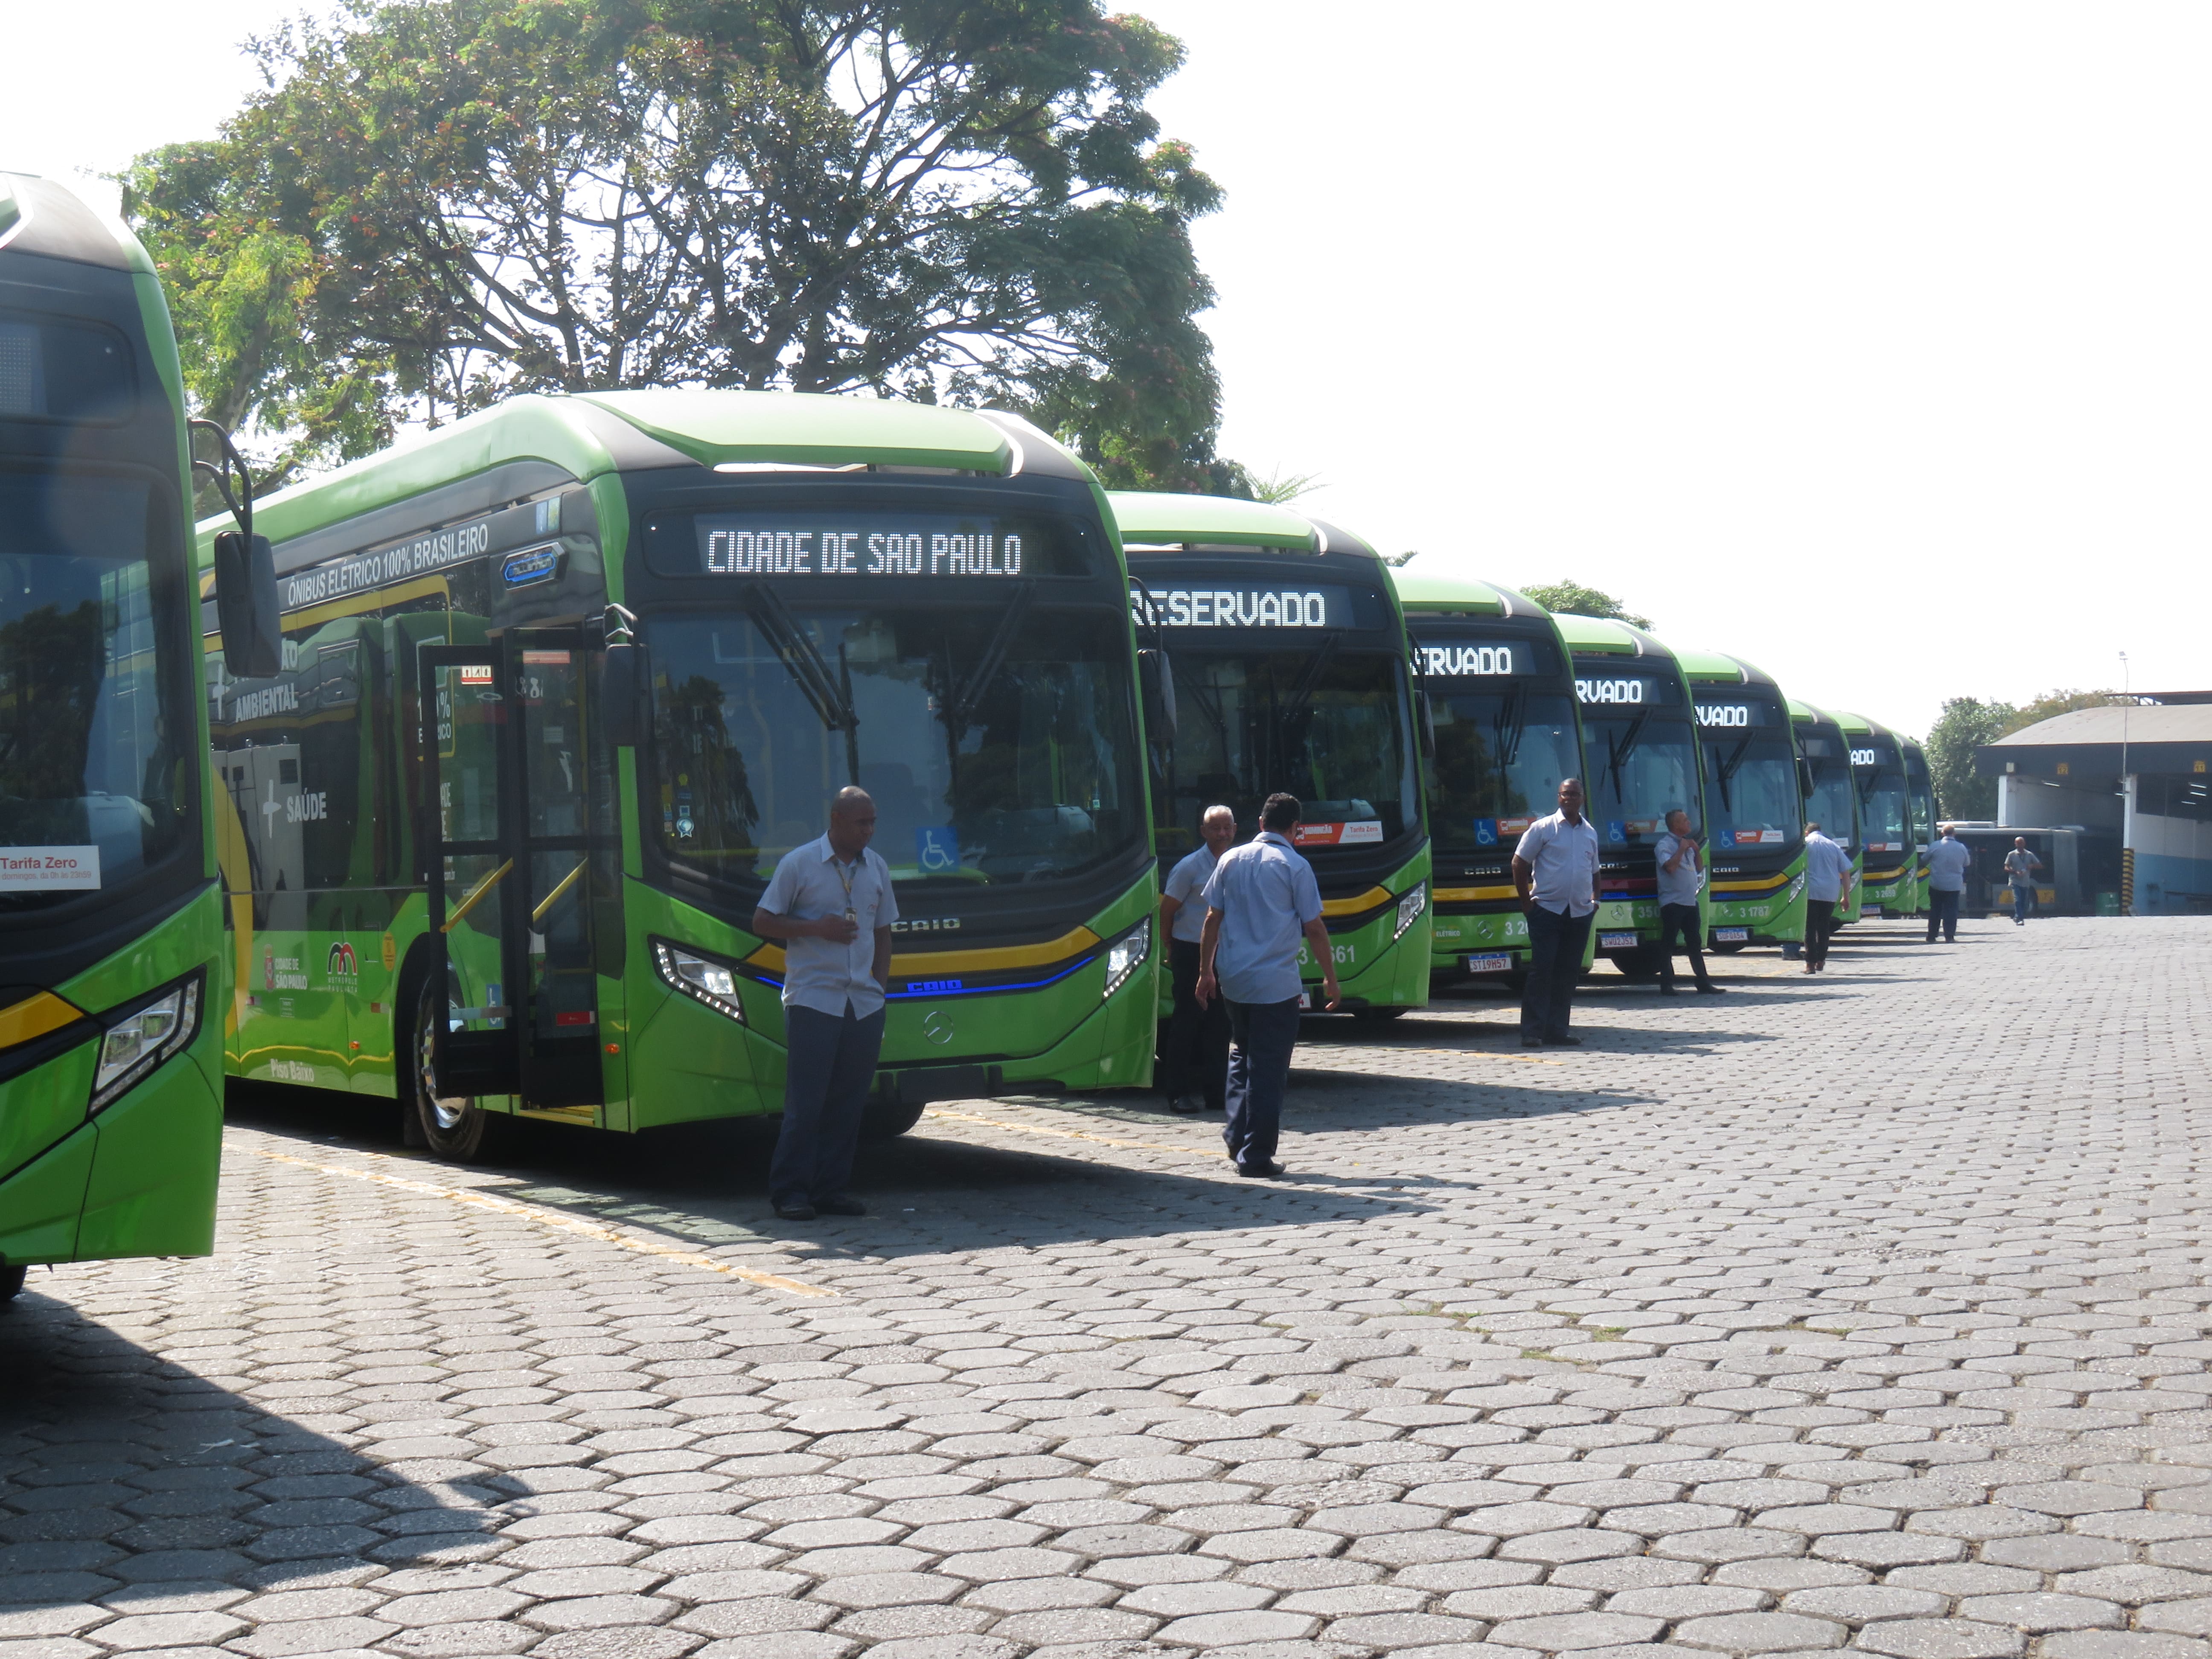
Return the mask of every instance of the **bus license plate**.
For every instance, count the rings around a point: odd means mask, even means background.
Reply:
[[[1512,969],[1512,957],[1509,952],[1468,955],[1465,959],[1466,970],[1471,973],[1488,973],[1508,972]]]
[[[1632,932],[1601,933],[1599,941],[1600,948],[1608,950],[1635,948],[1638,943],[1638,935]]]
[[[1717,942],[1737,942],[1748,943],[1749,929],[1745,927],[1723,927],[1714,929],[1714,937]]]

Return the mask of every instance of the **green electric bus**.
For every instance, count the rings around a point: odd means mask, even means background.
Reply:
[[[1879,723],[1842,711],[1838,717],[1850,749],[1852,768],[1859,794],[1863,872],[1861,879],[1859,920],[1912,915],[1918,911],[1918,856],[1911,822],[1910,786],[1899,735]]]
[[[1860,796],[1851,763],[1850,743],[1836,714],[1790,698],[1787,703],[1802,769],[1803,815],[1851,855],[1851,882],[1835,913],[1838,925],[1857,919],[1863,856],[1862,845]]]
[[[1773,678],[1749,662],[1718,653],[1679,653],[1694,697],[1705,764],[1711,940],[1715,950],[1728,953],[1751,945],[1796,945],[1804,939],[1804,808],[1796,745],[1786,701]]]
[[[1917,857],[1912,911],[1924,915],[1929,908],[1929,868],[1926,859],[1936,834],[1932,778],[1925,751],[1920,744],[1908,738],[1901,740],[1907,782],[1910,824]]]
[[[470,1158],[514,1115],[625,1131],[781,1109],[783,950],[748,927],[777,860],[820,835],[838,788],[867,788],[899,904],[888,1018],[867,1133],[901,1133],[933,1099],[1147,1083],[1153,1049],[1155,879],[1126,577],[1105,496],[1085,466],[1019,417],[850,398],[672,390],[517,399],[258,503],[282,591],[283,664],[272,677],[234,678],[211,656],[207,689],[239,981],[227,1061],[233,1074],[398,1099],[410,1138],[447,1158]]]
[[[1559,782],[1584,773],[1573,676],[1558,627],[1543,606],[1509,589],[1474,580],[1396,570],[1391,573],[1407,622],[1417,687],[1424,695],[1434,737],[1425,774],[1435,878],[1431,968],[1434,983],[1484,978],[1516,984],[1529,956],[1526,920],[1511,878],[1510,859],[1528,823],[1555,810]]]
[[[203,781],[207,725],[198,694],[185,399],[172,325],[152,264],[136,240],[52,182],[0,173],[0,1300],[21,1291],[27,1265],[127,1256],[206,1255],[212,1249],[222,1109],[221,1008],[228,991],[209,800]]]
[[[1571,654],[1583,734],[1589,816],[1599,832],[1601,864],[1595,950],[1626,974],[1645,974],[1657,970],[1659,926],[1656,842],[1665,831],[1666,812],[1679,807],[1700,828],[1708,823],[1698,723],[1691,689],[1674,653],[1650,634],[1620,621],[1560,614],[1555,619]],[[1709,926],[1710,890],[1700,893],[1699,935]]]
[[[1346,1010],[1367,1018],[1387,1018],[1427,1001],[1430,971],[1430,854],[1420,783],[1420,742],[1401,614],[1385,568],[1373,549],[1346,532],[1280,507],[1218,497],[1115,491],[1109,499],[1127,550],[1131,610],[1143,642],[1170,666],[1174,726],[1149,732],[1155,833],[1164,870],[1197,845],[1200,814],[1213,803],[1233,807],[1243,835],[1254,834],[1264,797],[1280,789],[1300,798],[1306,816],[1293,838],[1316,871]],[[1305,954],[1304,977],[1317,984],[1322,971]]]

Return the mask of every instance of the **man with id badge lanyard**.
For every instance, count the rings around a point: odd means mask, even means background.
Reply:
[[[786,854],[763,893],[750,925],[754,933],[785,943],[786,969],[782,994],[787,1050],[784,1114],[770,1172],[770,1200],[781,1218],[808,1221],[818,1215],[864,1216],[866,1206],[846,1191],[882,1041],[893,924],[899,916],[887,864],[867,847],[877,824],[876,807],[867,793],[848,786],[832,802],[828,833]]]

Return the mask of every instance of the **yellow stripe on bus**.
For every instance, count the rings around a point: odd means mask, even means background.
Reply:
[[[1509,884],[1481,887],[1436,888],[1433,896],[1437,903],[1513,899],[1517,896],[1516,889]]]
[[[1375,908],[1390,902],[1392,896],[1386,888],[1377,884],[1361,895],[1351,898],[1324,901],[1322,908],[1323,916],[1342,915]]]
[[[40,990],[0,1011],[0,1049],[9,1048],[33,1040],[85,1018],[83,1012],[51,992]]]
[[[1101,943],[1100,935],[1080,925],[1058,939],[1032,945],[893,954],[890,966],[892,975],[902,977],[953,971],[979,971],[1048,965],[1075,957]],[[750,965],[772,973],[781,973],[786,963],[782,946],[764,943],[744,959]]]

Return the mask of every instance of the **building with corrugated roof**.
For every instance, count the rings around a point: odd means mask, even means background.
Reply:
[[[1976,750],[1976,771],[1999,781],[1998,823],[2003,827],[2042,828],[2075,826],[2118,833],[2122,850],[2121,908],[2138,915],[2212,912],[2212,690],[2139,695],[2132,701],[2062,714]]]

